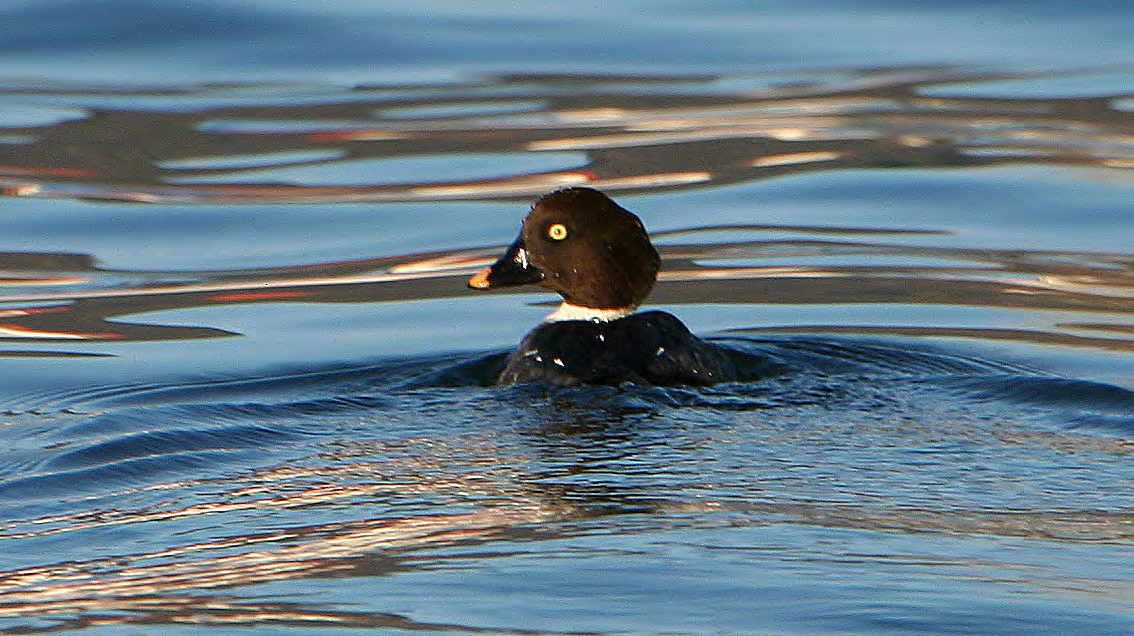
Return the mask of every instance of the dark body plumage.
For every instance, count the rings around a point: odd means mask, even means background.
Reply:
[[[544,323],[532,330],[509,357],[498,379],[499,384],[541,382],[558,385],[583,384],[616,384],[631,382],[659,385],[704,385],[736,379],[735,366],[723,350],[694,336],[679,319],[666,312],[650,311],[611,321],[569,320]]]

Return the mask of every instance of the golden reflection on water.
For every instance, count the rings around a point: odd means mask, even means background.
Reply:
[[[7,195],[172,203],[229,203],[523,199],[566,185],[586,184],[615,192],[707,187],[844,168],[940,167],[1039,164],[1109,168],[1117,175],[1134,165],[1134,131],[1121,94],[1066,98],[942,97],[952,87],[1043,76],[913,68],[826,73],[782,86],[743,77],[619,77],[504,75],[453,85],[320,87],[315,99],[302,88],[276,90],[249,106],[246,87],[202,87],[157,90],[6,85],[1,91],[88,114],[43,125],[0,127],[0,184]],[[803,234],[807,238],[664,246],[665,267],[653,303],[893,304],[1010,308],[1038,311],[1029,329],[899,325],[847,326],[803,325],[801,330],[981,337],[1130,351],[1131,255],[1001,249],[968,250],[905,244],[900,230],[781,226],[725,226],[716,230]],[[246,270],[114,272],[93,265],[100,254],[0,253],[0,339],[12,342],[114,342],[228,337],[239,334],[207,326],[122,323],[120,317],[173,309],[257,302],[379,302],[459,297],[468,274],[496,256],[499,247]],[[287,169],[316,168],[350,171],[352,163],[461,156],[521,157],[568,151],[582,159],[560,169],[463,179],[445,178],[385,184],[380,163],[360,174],[379,181],[340,185],[288,183]],[[95,351],[48,353],[12,349],[0,355],[98,355]],[[861,265],[827,264],[839,256],[858,258]],[[782,329],[782,325],[749,325],[753,329]],[[891,259],[892,264],[869,264],[871,258]]]
[[[729,226],[665,232],[668,244],[660,246],[664,267],[651,302],[668,304],[901,305],[939,305],[1030,310],[1047,323],[1041,328],[1011,328],[890,325],[752,325],[747,331],[772,330],[989,338],[1128,351],[1134,347],[1128,320],[1134,295],[1133,254],[940,248],[896,242],[864,242],[849,238],[932,234],[905,230]],[[463,297],[467,277],[495,259],[502,248],[498,247],[258,269],[198,271],[138,272],[98,269],[90,257],[18,253],[3,254],[6,271],[21,283],[0,296],[0,338],[12,341],[58,341],[113,342],[227,337],[239,334],[207,326],[124,323],[120,317],[176,309],[267,302],[392,302]],[[795,230],[815,234],[817,238],[674,244],[674,238],[711,230],[780,232]],[[813,263],[808,265],[777,265],[786,259]],[[832,234],[845,235],[847,240],[830,240]],[[1073,313],[1073,321],[1059,318]],[[22,355],[19,350],[0,355]]]
[[[1044,164],[1121,169],[1134,167],[1134,134],[1120,95],[1061,98],[944,97],[934,92],[948,87],[1044,77],[1040,75],[965,72],[953,69],[883,69],[817,74],[807,81],[781,85],[762,83],[746,89],[724,88],[742,77],[673,77],[499,76],[461,84],[429,86],[368,86],[324,91],[314,100],[298,86],[291,102],[284,91],[253,105],[240,105],[249,87],[207,87],[152,91],[92,87],[85,90],[32,85],[4,87],[0,93],[42,99],[90,114],[45,125],[0,127],[0,184],[7,195],[105,199],[151,203],[207,202],[212,203],[525,199],[562,186],[584,184],[613,192],[718,186],[807,172],[839,169]],[[583,159],[560,168],[462,179],[439,173],[436,178],[384,183],[381,163],[349,185],[287,183],[273,171],[330,166],[347,171],[354,162],[477,155],[538,158],[546,152],[576,153]],[[173,105],[163,110],[146,104],[162,98]]]
[[[181,505],[174,498],[166,506],[84,512],[12,522],[0,527],[0,542],[126,524],[157,524],[190,517],[197,521],[253,510],[310,509],[356,503],[381,511],[386,502],[402,499],[448,502],[467,511],[365,518],[319,525],[278,526],[271,530],[179,544],[151,552],[121,553],[102,559],[59,562],[0,572],[0,618],[59,616],[60,623],[43,631],[100,624],[138,623],[382,625],[410,629],[418,623],[396,615],[330,610],[317,604],[252,601],[223,590],[292,579],[384,576],[421,568],[456,567],[465,556],[479,560],[524,554],[523,542],[585,535],[584,524],[603,515],[576,508],[567,493],[533,483],[532,476],[509,467],[489,442],[453,447],[430,439],[427,453],[414,453],[402,444],[395,448],[343,447],[341,460],[358,455],[369,459],[320,465],[313,470],[290,464],[244,476],[237,488],[206,480],[153,484],[145,489],[184,492],[197,485],[226,487],[199,504]],[[1130,539],[1130,514],[1103,510],[1024,510],[897,505],[884,499],[846,502],[815,500],[803,485],[798,497],[744,498],[680,496],[667,500],[654,493],[647,504],[658,520],[647,522],[637,532],[703,527],[709,518],[727,519],[728,527],[785,523],[903,533],[960,533],[967,536],[1020,537],[1062,541],[1119,542]],[[1021,570],[1016,565],[986,560],[934,558],[940,562],[918,565],[955,568],[974,579],[1041,587],[1113,601],[1122,595],[1115,581],[1079,579],[1071,585],[1056,574]],[[1130,453],[1121,440],[1060,435],[1080,451],[1084,443],[1116,458]],[[888,561],[897,555],[834,555],[830,558]],[[470,627],[427,623],[419,629],[470,631]],[[478,550],[475,546],[508,540],[507,549]],[[34,627],[20,626],[0,633],[38,632]],[[1021,444],[1047,444],[1049,440],[1020,440]],[[632,497],[632,490],[611,497]],[[696,491],[714,488],[702,482]]]

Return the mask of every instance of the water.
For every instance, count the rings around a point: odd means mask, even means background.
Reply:
[[[421,631],[473,633],[1130,633],[1132,365],[1130,8],[1110,4],[938,3],[629,3],[611,6],[341,2],[332,7],[268,2],[48,2],[10,1],[0,12],[0,339],[4,454],[0,459],[0,633],[76,630],[98,633]],[[509,243],[534,196],[571,183],[598,186],[643,218],[665,260],[650,306],[669,310],[749,364],[748,381],[699,389],[489,387],[493,367],[556,300],[534,288],[475,294],[463,282]]]

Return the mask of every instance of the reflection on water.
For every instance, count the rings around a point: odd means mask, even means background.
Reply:
[[[721,344],[774,370],[753,381],[698,389],[483,387],[485,371],[499,354],[479,346],[347,365],[329,355],[258,375],[213,366],[192,381],[162,368],[137,381],[48,388],[38,395],[0,395],[7,451],[0,458],[0,634],[127,625],[326,626],[471,633],[645,632],[770,631],[789,623],[801,631],[854,633],[889,628],[988,632],[1045,627],[1054,632],[1121,633],[1130,532],[1129,465],[1134,397],[1125,389],[917,344],[924,337],[1027,343],[1111,354],[1132,351],[1133,252],[1044,248],[1010,237],[987,247],[959,247],[947,218],[938,223],[719,223],[685,218],[653,228],[665,265],[651,302],[743,316],[715,335]],[[355,87],[245,86],[144,89],[5,84],[0,95],[43,106],[0,114],[0,181],[9,202],[91,206],[86,200],[168,204],[284,203],[508,200],[500,213],[523,217],[522,201],[563,185],[586,184],[615,192],[663,193],[832,171],[1003,165],[1091,168],[1082,175],[1124,183],[1134,158],[1128,95],[998,98],[965,96],[962,88],[1026,76],[938,69],[884,69],[811,75],[775,85],[760,77],[617,77],[501,75],[459,84]],[[243,307],[299,315],[319,304],[458,303],[469,275],[497,257],[502,246],[472,242],[372,254],[278,259],[272,267],[237,267],[224,259],[190,270],[151,259],[141,268],[103,266],[121,255],[21,244],[0,255],[0,338],[7,365],[146,364],[143,347],[249,343],[243,327],[213,323]],[[777,308],[892,307],[868,320],[782,320]],[[533,625],[533,613],[562,619]]]
[[[902,235],[933,236],[932,232],[754,226],[732,226],[666,232],[663,271],[652,301],[671,304],[733,303],[742,304],[870,304],[967,306],[1074,312],[1078,321],[1055,322],[1028,329],[885,325],[790,325],[785,330],[1006,339],[1127,351],[1134,349],[1129,326],[1120,322],[1128,317],[1134,295],[1133,254],[939,248],[901,243]],[[0,312],[0,337],[21,341],[118,341],[207,338],[237,335],[209,326],[144,324],[117,321],[118,317],[183,308],[257,302],[344,302],[363,303],[452,298],[464,295],[466,278],[495,259],[502,247],[497,247],[250,270],[114,272],[97,268],[92,257],[74,255],[17,253],[1,254],[12,290],[0,298],[8,307]],[[718,243],[676,243],[708,231],[813,234],[813,239],[738,241]],[[10,349],[0,355],[25,355],[26,351]]]
[[[0,181],[11,196],[94,198],[154,203],[457,200],[528,197],[564,185],[584,183],[616,192],[703,187],[834,169],[1042,164],[1130,168],[1134,150],[1129,112],[1118,108],[1122,97],[1042,98],[939,97],[940,88],[1027,77],[942,70],[899,69],[817,76],[797,83],[766,87],[759,78],[693,77],[498,76],[464,84],[428,86],[364,86],[337,92],[327,88],[211,87],[159,91],[7,85],[3,92],[39,99],[60,109],[58,122],[8,123],[0,134]],[[769,239],[671,244],[700,236],[692,230],[667,237],[665,272],[653,300],[664,303],[894,304],[1001,307],[1075,312],[1074,319],[1021,328],[876,325],[871,326],[791,325],[791,329],[837,329],[860,333],[961,335],[1129,350],[1130,254],[1033,251],[1006,244],[1002,250],[971,250],[902,243],[906,231],[783,225],[712,228],[732,234],[764,233]],[[233,333],[206,325],[136,324],[117,318],[169,309],[253,302],[370,302],[452,297],[463,293],[462,280],[499,250],[459,248],[451,251],[252,270],[166,271],[111,271],[94,266],[100,255],[19,252],[0,255],[0,338],[17,341],[120,341],[225,337]],[[549,154],[559,168],[499,174],[502,156],[524,158],[514,166],[540,165]],[[453,157],[479,157],[480,178],[453,179]],[[444,159],[435,178],[425,178],[430,158]],[[353,185],[325,185],[329,175],[356,180]],[[407,162],[401,169],[411,180],[397,184],[398,162]],[[32,355],[38,352],[14,348],[3,355]],[[92,354],[87,350],[43,355]]]
[[[0,579],[0,618],[65,616],[64,628],[121,623],[265,624],[381,626],[406,629],[476,631],[473,627],[228,592],[265,583],[347,581],[397,597],[398,581],[415,572],[445,573],[459,582],[466,567],[479,586],[497,561],[504,572],[528,559],[602,559],[611,548],[589,543],[590,537],[650,537],[645,553],[665,558],[665,542],[713,529],[750,533],[767,551],[744,561],[750,569],[792,562],[809,552],[766,530],[785,526],[842,532],[821,571],[869,562],[901,570],[942,569],[991,587],[1020,586],[1035,592],[1092,597],[1105,604],[1119,602],[1121,584],[1116,566],[1107,566],[1129,538],[1130,515],[1122,509],[1123,495],[1101,486],[1121,479],[1131,449],[1123,439],[1068,428],[1077,417],[1109,411],[1129,432],[1130,393],[1090,384],[1068,390],[1062,415],[1026,395],[1012,407],[960,385],[996,377],[1027,393],[1049,395],[1048,379],[1023,375],[1021,369],[933,352],[799,339],[766,341],[758,346],[801,372],[756,383],[691,391],[678,389],[399,388],[401,372],[393,368],[326,372],[304,379],[286,377],[106,391],[73,401],[35,441],[53,448],[36,474],[0,483],[0,541],[26,549],[8,553]],[[987,556],[910,546],[904,555],[865,554],[852,538],[854,531],[965,537],[992,550]],[[1046,543],[1095,546],[1082,573],[1062,559],[1048,565]],[[44,559],[39,549],[75,535],[87,538],[63,560]],[[450,361],[409,362],[405,371],[420,374]],[[282,403],[277,396],[313,392],[319,398]],[[130,550],[112,544],[123,531],[132,537]],[[796,572],[803,586],[816,584],[808,568]],[[17,622],[8,634],[38,630]],[[1014,466],[1013,474],[990,471],[988,466]],[[242,468],[238,484],[225,474]]]
[[[418,573],[444,573],[459,580],[466,567],[480,583],[495,561],[503,571],[526,559],[599,559],[610,549],[588,543],[591,536],[678,538],[716,528],[752,533],[768,546],[748,567],[797,559],[803,552],[766,528],[791,527],[917,535],[957,535],[996,546],[988,556],[910,548],[904,557],[863,553],[849,537],[836,543],[824,571],[838,563],[872,562],[898,569],[940,568],[995,588],[1005,585],[1117,603],[1121,593],[1117,567],[1131,521],[1119,494],[1101,486],[1121,479],[1130,448],[1124,440],[1066,429],[1075,410],[1129,412],[1129,392],[1107,396],[1101,384],[1082,388],[1054,427],[1035,416],[1052,410],[1025,406],[1025,414],[960,387],[958,379],[1002,378],[1026,390],[1036,382],[1011,367],[908,349],[850,346],[802,339],[764,342],[763,349],[798,367],[815,363],[824,373],[801,373],[763,382],[715,389],[399,389],[396,369],[329,373],[299,383],[293,378],[224,382],[102,392],[70,404],[84,413],[60,414],[38,442],[54,449],[37,474],[0,483],[0,541],[27,548],[9,555],[0,577],[0,618],[63,616],[63,627],[122,624],[335,625],[471,631],[473,627],[226,592],[293,580],[354,580],[396,596],[397,591],[378,582]],[[1030,551],[1029,542],[1096,546],[1082,574],[1064,561],[1042,566],[1047,550]],[[39,548],[74,534],[87,539],[63,560],[43,560]],[[264,404],[265,395],[305,392],[318,380],[320,399]],[[1050,483],[1055,467],[1077,473],[1074,488]],[[124,531],[135,549],[110,545]],[[408,363],[419,373],[444,362]],[[1013,475],[989,471],[988,466],[1015,466]],[[253,470],[260,458],[288,458]],[[641,549],[663,558],[662,543]],[[236,485],[225,473],[244,467]],[[10,634],[37,630],[14,623]],[[252,401],[226,405],[236,395]],[[810,570],[795,574],[812,583]]]
[[[458,200],[531,197],[562,186],[584,184],[613,192],[716,186],[805,172],[863,167],[978,166],[1025,163],[1120,168],[1133,166],[1130,113],[1119,108],[1123,95],[1043,99],[1034,98],[942,97],[930,89],[1030,77],[1025,75],[900,69],[817,76],[798,83],[767,86],[757,78],[723,77],[673,78],[503,75],[458,85],[414,86],[362,86],[344,91],[265,88],[266,97],[241,106],[250,87],[212,87],[158,91],[9,85],[0,92],[40,98],[64,109],[55,123],[8,123],[0,131],[4,144],[0,180],[9,195],[107,199],[155,203]],[[479,178],[453,178],[454,157],[479,157]],[[518,156],[514,171],[501,173],[501,160]],[[325,185],[328,180],[345,179],[350,185]],[[521,169],[525,165],[546,165],[538,172]]]

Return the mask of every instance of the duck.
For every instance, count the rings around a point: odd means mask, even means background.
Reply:
[[[470,278],[467,286],[477,291],[522,285],[538,285],[562,295],[563,302],[527,335],[507,357],[495,383],[499,385],[538,383],[553,385],[620,385],[627,383],[667,386],[702,386],[735,380],[738,372],[727,351],[692,334],[679,318],[662,310],[637,311],[656,283],[662,262],[641,220],[597,189],[571,186],[545,195],[535,201],[522,224],[519,236],[496,262]]]

